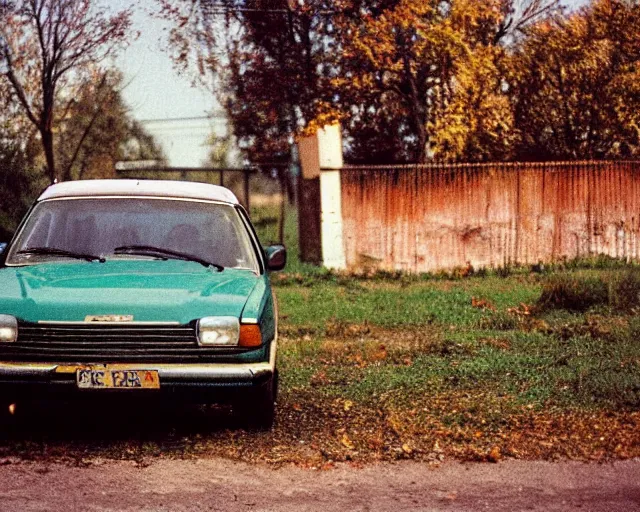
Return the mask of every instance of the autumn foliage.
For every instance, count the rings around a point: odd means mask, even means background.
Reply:
[[[344,127],[350,161],[380,163],[425,161],[433,158],[465,161],[600,158],[632,158],[638,155],[640,132],[640,4],[634,0],[595,0],[573,12],[554,0],[296,0],[162,0],[166,15],[177,22],[172,37],[179,64],[196,63],[201,76],[213,76],[243,148],[253,160],[287,158],[292,136],[319,118],[340,119]]]

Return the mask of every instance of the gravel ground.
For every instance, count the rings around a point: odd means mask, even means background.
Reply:
[[[114,511],[172,511],[195,510],[253,511],[374,511],[427,510],[431,511],[518,510],[562,511],[568,510],[623,511],[640,510],[640,459],[606,464],[589,464],[574,462],[535,462],[510,460],[495,464],[464,464],[449,462],[437,467],[411,462],[372,465],[359,468],[345,464],[328,471],[317,471],[288,466],[279,469],[218,459],[179,460],[159,458],[148,465],[95,459],[84,467],[56,463],[30,462],[8,458],[0,468],[0,510],[42,511],[57,510]]]

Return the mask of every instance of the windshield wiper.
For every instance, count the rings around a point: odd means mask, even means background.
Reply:
[[[196,262],[206,267],[212,266],[221,271],[225,270],[223,266],[206,260],[194,255],[189,254],[153,246],[143,245],[128,245],[115,248],[114,250],[115,254],[128,254],[151,255],[156,255],[162,257]]]
[[[50,255],[73,258],[89,261],[98,261],[103,264],[106,260],[104,257],[89,254],[85,254],[58,248],[44,247],[35,247],[31,248],[27,248],[19,251],[16,254]]]

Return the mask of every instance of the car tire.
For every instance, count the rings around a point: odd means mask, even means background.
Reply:
[[[271,429],[273,425],[275,417],[275,399],[277,394],[278,380],[277,373],[265,383],[245,396],[243,400],[236,403],[235,407],[237,414],[243,425],[253,430],[267,431]]]

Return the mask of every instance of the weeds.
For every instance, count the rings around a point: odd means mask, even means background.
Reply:
[[[635,268],[626,270],[616,275],[611,279],[610,290],[610,305],[618,310],[623,311],[631,312],[640,306],[640,270]]]
[[[579,273],[567,273],[554,275],[548,279],[544,285],[542,294],[537,304],[544,309],[561,309],[578,312],[584,312],[597,307],[607,307],[617,311],[632,312],[640,307],[640,270],[634,267],[628,267],[623,270],[605,272],[595,275],[586,275]]]
[[[538,305],[544,309],[564,309],[569,311],[582,312],[586,311],[595,306],[603,306],[609,304],[609,289],[607,284],[601,277],[575,275],[571,274],[553,275],[544,285],[541,297],[538,301]]]

